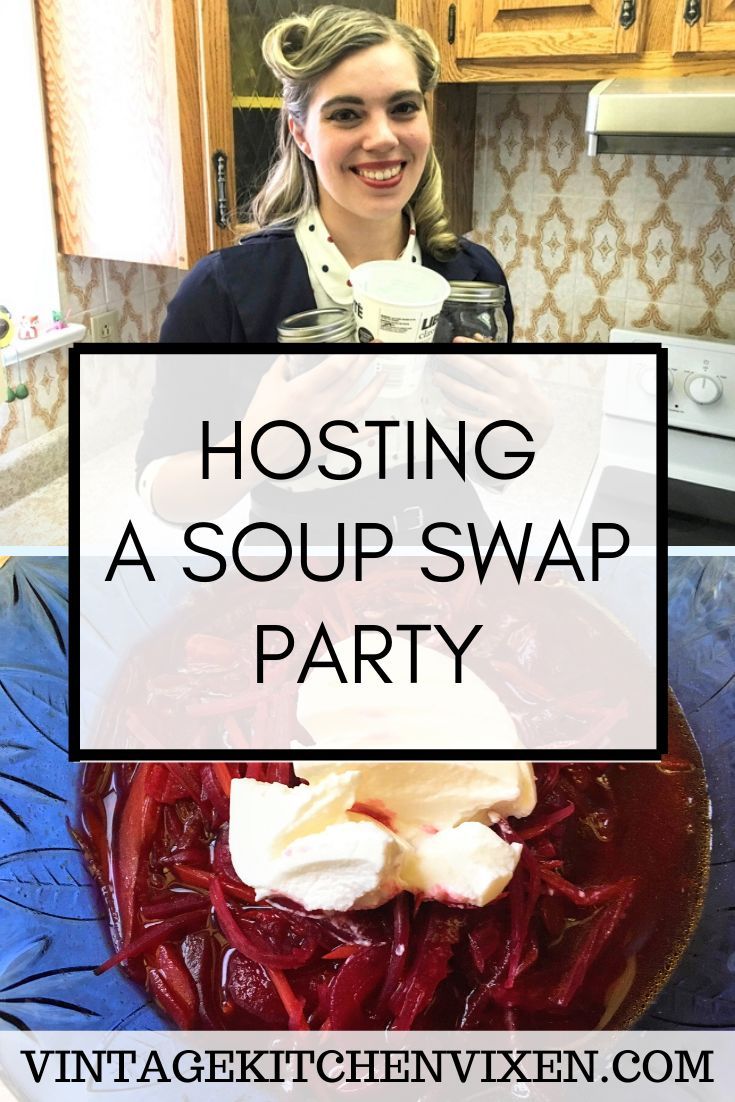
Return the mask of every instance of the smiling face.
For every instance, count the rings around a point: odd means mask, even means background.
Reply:
[[[320,210],[327,224],[351,217],[369,220],[397,219],[419,184],[431,143],[429,124],[412,54],[398,42],[390,41],[353,53],[323,76],[314,89],[304,126],[291,119],[290,130],[302,151],[313,161],[318,179]]]

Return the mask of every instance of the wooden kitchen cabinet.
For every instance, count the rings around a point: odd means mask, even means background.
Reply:
[[[687,57],[694,55],[735,55],[735,0],[677,0],[677,5],[672,46],[672,52],[676,58]]]
[[[641,22],[636,16],[637,4],[632,0],[508,0],[458,0],[455,5],[454,25],[455,57],[465,59],[522,60],[529,57],[552,58],[618,57],[636,53],[640,50]]]
[[[563,82],[599,80],[614,76],[735,75],[735,0],[452,0],[397,0],[398,17],[414,25],[431,29],[442,54],[442,81],[454,84],[464,82]]]
[[[225,0],[35,0],[60,252],[69,254],[187,268],[208,251],[232,242],[232,231],[216,225],[216,189],[211,155],[228,140],[227,108],[231,91],[227,37],[220,48],[227,15]]]

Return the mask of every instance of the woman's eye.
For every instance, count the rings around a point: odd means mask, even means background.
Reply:
[[[403,114],[405,115],[417,113],[420,109],[419,105],[412,101],[407,101],[398,104],[394,109],[395,114]]]
[[[330,121],[341,122],[352,122],[358,117],[356,112],[348,107],[343,109],[339,109],[331,114],[329,117]]]

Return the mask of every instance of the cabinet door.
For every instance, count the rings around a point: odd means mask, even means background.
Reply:
[[[456,7],[456,60],[488,59],[507,60],[542,58],[616,57],[637,53],[641,47],[642,10],[646,0],[458,0]]]
[[[674,56],[684,56],[694,54],[715,54],[735,56],[735,0],[677,0],[672,49]]]
[[[74,255],[187,267],[206,251],[198,65],[197,30],[193,6],[180,0],[136,0],[118,4],[87,0],[36,0],[60,251]]]

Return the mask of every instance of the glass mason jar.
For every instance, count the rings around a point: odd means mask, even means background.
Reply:
[[[278,324],[278,343],[355,343],[354,324],[352,312],[338,308],[324,308],[302,312],[284,319]]]
[[[451,291],[443,306],[434,336],[434,343],[450,343],[454,337],[461,336],[488,343],[508,343],[508,323],[503,307],[505,302],[505,288],[501,285],[469,281],[450,281]]]

